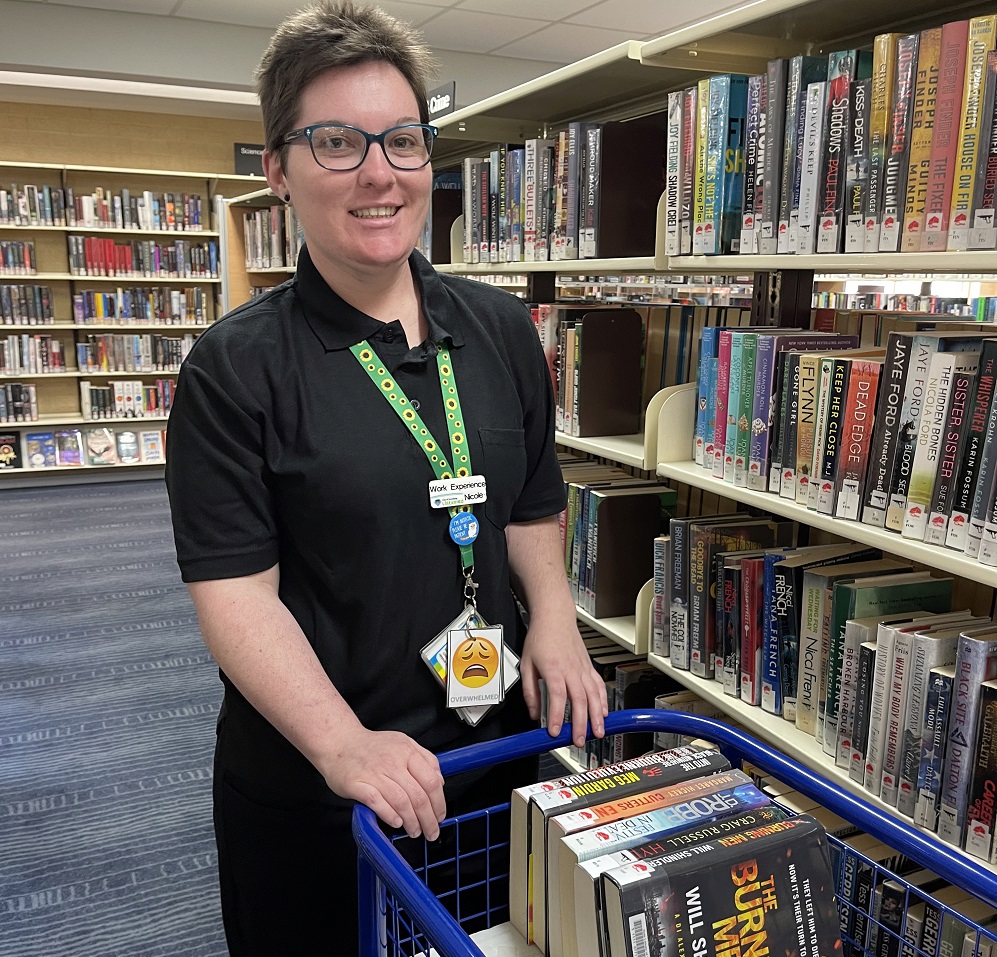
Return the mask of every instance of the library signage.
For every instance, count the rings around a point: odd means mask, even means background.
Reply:
[[[234,143],[234,172],[238,175],[244,175],[263,176],[262,159],[261,159],[265,144]]]
[[[455,79],[428,92],[427,96],[430,122],[455,111]]]

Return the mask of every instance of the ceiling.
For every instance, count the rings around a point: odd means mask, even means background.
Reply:
[[[251,118],[259,117],[253,85],[254,71],[276,25],[308,0],[0,0],[0,100]],[[741,6],[745,0],[697,0],[695,5],[666,0],[380,0],[379,7],[418,28],[441,62],[437,83],[456,81],[456,108],[464,107],[626,41],[651,39],[724,10]]]

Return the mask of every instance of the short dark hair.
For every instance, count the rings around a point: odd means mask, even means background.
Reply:
[[[437,70],[436,60],[417,32],[374,6],[359,6],[349,0],[323,0],[293,14],[279,25],[262,57],[256,73],[257,88],[263,115],[266,149],[284,162],[286,147],[282,137],[293,128],[302,92],[311,82],[329,69],[372,62],[384,62],[398,68],[416,96],[421,122],[428,122],[427,83]]]

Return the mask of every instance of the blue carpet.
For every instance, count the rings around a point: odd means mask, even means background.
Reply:
[[[211,822],[211,755],[222,684],[200,638],[194,610],[176,567],[165,488],[159,480],[30,490],[0,489],[0,954],[11,957],[209,957],[226,954],[217,897],[217,865]]]

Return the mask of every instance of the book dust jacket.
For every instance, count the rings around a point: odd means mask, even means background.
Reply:
[[[660,858],[629,863],[604,875],[608,926],[612,953],[634,957],[735,957],[770,954],[788,957],[837,957],[841,949],[838,916],[825,831],[815,819],[805,815],[697,845]]]

